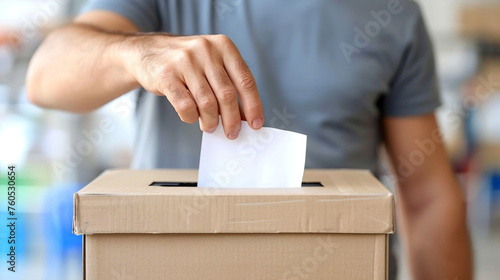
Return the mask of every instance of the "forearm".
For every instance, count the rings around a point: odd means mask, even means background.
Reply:
[[[92,11],[75,18],[76,23],[52,33],[38,50],[31,62],[27,80],[29,98],[34,103],[41,106],[79,112],[90,111],[139,86],[156,95],[166,97],[178,114],[181,120],[187,123],[199,122],[200,128],[206,132],[213,132],[217,127],[221,115],[225,134],[230,139],[236,139],[241,128],[242,112],[252,129],[260,129],[264,122],[263,109],[254,78],[236,46],[226,35],[215,35],[174,36],[166,33],[140,33],[138,27],[128,19],[116,13],[103,11]]]
[[[398,225],[403,237],[410,261],[412,274],[416,280],[442,280],[446,279],[461,280],[470,280],[472,276],[472,266],[470,242],[466,224],[466,215],[465,200],[453,173],[441,138],[435,135],[439,131],[434,114],[402,118],[384,118],[384,135],[388,152],[394,167],[398,183],[397,193]]]
[[[462,279],[467,280],[472,279],[471,254],[471,247],[466,224],[466,216],[465,203],[461,195],[457,192],[450,192],[449,190],[460,190],[453,179],[447,179],[444,183],[450,186],[444,186],[440,184],[443,180],[433,180],[429,178],[421,179],[409,180],[400,184],[400,190],[407,190],[416,189],[425,184],[429,187],[441,190],[443,194],[427,198],[416,204],[410,201],[405,201],[405,196],[399,196],[399,210],[398,214],[400,228],[404,234],[405,243],[414,279],[424,279],[428,280],[437,279]]]
[[[89,26],[74,24],[56,31],[45,40],[34,56],[30,64],[27,80],[28,93],[31,101],[39,106],[77,112],[87,112],[99,107],[127,92],[139,86],[139,84],[131,74],[127,72],[125,65],[125,59],[133,53],[130,46],[125,42],[129,35],[114,33],[108,33]]]

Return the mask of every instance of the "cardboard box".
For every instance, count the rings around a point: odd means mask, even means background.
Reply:
[[[194,187],[197,176],[196,170],[111,170],[105,172],[74,195],[74,210],[73,233],[83,235],[84,257],[84,280],[102,279],[153,280],[164,279],[372,279],[380,280],[388,278],[388,235],[394,232],[394,207],[393,196],[369,171],[357,170],[306,170],[304,177],[305,187],[292,189],[222,189]],[[191,183],[172,186],[172,182]]]

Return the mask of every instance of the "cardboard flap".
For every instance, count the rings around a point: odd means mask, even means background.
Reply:
[[[196,170],[108,170],[74,195],[73,233],[79,234],[122,233],[318,233],[392,233],[394,229],[394,202],[392,193],[383,186],[368,170],[305,170],[304,182],[320,182],[323,186],[312,186],[290,189],[226,189],[185,186],[166,186],[150,185],[154,182],[196,182],[197,174]]]

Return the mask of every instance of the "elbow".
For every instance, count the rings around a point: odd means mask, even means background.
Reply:
[[[58,98],[51,97],[50,94],[54,90],[49,88],[53,82],[50,80],[53,73],[50,68],[50,53],[47,52],[46,41],[51,39],[47,38],[36,51],[30,61],[29,64],[25,81],[26,85],[27,97],[30,103],[43,108],[51,108],[55,106],[50,102]]]
[[[30,102],[35,105],[41,107],[48,107],[44,103],[42,99],[42,78],[43,80],[42,73],[38,66],[39,62],[37,60],[37,55],[35,54],[31,60],[28,69],[26,79],[26,83],[27,97]]]
[[[84,114],[92,112],[95,108],[88,107],[82,106],[67,106],[69,105],[63,106],[62,104],[58,104],[54,102],[51,103],[50,100],[46,100],[43,95],[39,87],[36,83],[28,81],[26,86],[27,90],[27,97],[30,103],[36,106],[46,109],[51,109],[62,110],[71,113],[80,114]]]
[[[37,61],[37,55],[35,55],[30,62],[26,78],[26,92],[29,102],[39,107],[47,109],[57,109],[75,113],[87,113],[93,110],[95,108],[87,108],[84,106],[75,106],[64,101],[65,100],[63,91],[57,87],[54,87],[54,81],[47,77],[47,71],[43,71],[43,62]]]
[[[32,81],[27,80],[26,85],[27,93],[27,97],[30,103],[40,107],[44,107],[43,106],[40,101],[38,95],[37,97],[38,93],[36,91],[36,87],[33,83]]]
[[[61,94],[57,95],[60,97],[55,96],[51,96],[44,93],[43,78],[39,76],[43,75],[32,69],[29,69],[26,81],[26,91],[27,97],[30,103],[39,107],[47,109],[57,109],[66,111],[71,113],[82,114],[88,113],[94,110],[95,108],[87,106],[76,106],[69,104],[64,105],[64,102],[61,103]],[[55,101],[59,99],[59,102]]]
[[[434,209],[436,213],[441,213],[447,216],[450,215],[454,216],[455,218],[464,219],[466,215],[466,203],[463,194],[455,180],[451,179],[447,180],[443,180],[439,181],[439,179],[425,180],[418,180],[418,182],[406,182],[398,185],[398,191],[400,199],[402,199],[405,210],[410,216],[418,216],[429,211],[429,209]]]
[[[30,103],[40,107],[45,107],[41,101],[39,89],[39,87],[35,81],[28,75],[26,82],[27,97]]]

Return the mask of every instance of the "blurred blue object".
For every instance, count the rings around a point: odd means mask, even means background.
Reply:
[[[490,174],[489,180],[490,182],[491,205],[490,209],[495,217],[500,220],[500,171]]]
[[[48,190],[44,199],[44,206],[41,208],[47,210],[46,214],[39,220],[43,229],[44,237],[48,250],[45,251],[44,259],[49,261],[45,266],[43,279],[59,280],[81,279],[82,275],[82,237],[72,234],[73,200],[73,194],[85,185],[81,184],[66,184],[57,186]]]
[[[477,216],[481,232],[487,235],[494,233],[498,230],[500,230],[500,170],[493,169],[495,170],[490,170],[483,173],[482,178],[481,188],[479,193],[478,202],[476,206]]]

